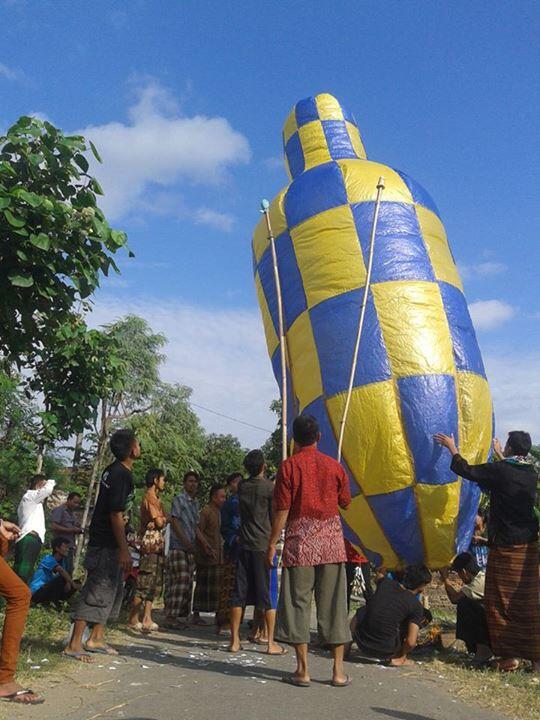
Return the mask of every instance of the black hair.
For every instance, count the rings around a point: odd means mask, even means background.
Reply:
[[[69,493],[67,497],[67,501],[69,501],[76,497],[82,498],[80,497],[82,497],[80,493],[76,491],[73,491]]]
[[[151,488],[156,480],[162,477],[165,477],[165,473],[163,469],[159,468],[152,468],[147,471],[145,478],[145,483],[147,488]]]
[[[69,546],[70,541],[66,537],[60,536],[56,537],[52,540],[51,546],[53,553],[57,551],[63,544],[68,544]]]
[[[463,552],[455,557],[452,563],[451,568],[453,571],[458,572],[464,569],[472,575],[475,576],[480,572],[480,568],[472,554],[467,552]]]
[[[243,461],[244,467],[251,477],[255,477],[260,474],[265,463],[265,459],[263,453],[260,449],[254,449],[247,453]]]
[[[224,489],[222,485],[218,484],[212,485],[209,491],[209,501],[211,501],[216,493],[220,490]]]
[[[230,486],[233,481],[237,478],[243,479],[242,478],[242,474],[238,472],[235,472],[228,475],[225,482],[227,486]]]
[[[403,586],[410,590],[415,590],[422,586],[429,584],[432,579],[431,571],[424,565],[410,565],[405,568],[404,576],[402,582]]]
[[[508,435],[508,443],[514,454],[520,456],[527,456],[531,449],[532,443],[530,434],[524,431],[511,431]]]
[[[121,462],[126,460],[130,455],[136,440],[136,435],[131,429],[122,429],[113,433],[110,439],[110,449],[114,457]]]
[[[189,470],[184,474],[183,479],[183,483],[185,484],[187,480],[191,477],[195,478],[196,482],[200,482],[200,480],[199,476],[197,472],[193,470]]]
[[[312,445],[317,441],[319,433],[319,426],[316,419],[311,415],[303,414],[296,417],[293,423],[293,436],[296,443],[303,447]]]
[[[47,479],[46,475],[42,474],[36,474],[30,478],[29,485],[30,490],[34,490],[39,482],[44,481],[48,480]]]

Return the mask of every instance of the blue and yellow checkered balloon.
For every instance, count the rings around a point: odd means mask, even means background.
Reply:
[[[345,535],[376,562],[391,568],[422,561],[434,568],[444,566],[470,543],[479,496],[476,486],[455,476],[449,469],[449,458],[431,439],[436,431],[454,435],[464,456],[473,463],[486,461],[492,437],[492,404],[484,367],[460,279],[437,208],[429,193],[404,173],[367,159],[356,121],[332,95],[322,94],[299,101],[285,122],[283,137],[286,166],[292,181],[270,204],[282,291],[288,358],[291,418],[300,411],[315,415],[322,430],[321,450],[336,458],[340,423],[345,402],[364,288],[377,181],[381,175],[386,179],[376,236],[372,278],[343,447],[343,462],[351,481],[353,503],[343,515]],[[277,300],[267,228],[263,218],[255,230],[253,244],[255,280],[269,352],[278,383],[281,376]]]

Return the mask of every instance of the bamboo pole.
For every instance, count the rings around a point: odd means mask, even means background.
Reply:
[[[286,360],[287,356],[286,347],[286,341],[283,316],[283,309],[281,287],[275,242],[270,220],[269,211],[270,206],[268,200],[263,199],[261,203],[261,211],[265,217],[272,256],[273,264],[274,278],[276,290],[278,315],[278,326],[281,364],[282,427],[282,460],[286,459],[288,454],[287,449],[287,417],[288,413],[287,398],[287,369]]]
[[[346,422],[349,410],[351,397],[358,360],[360,344],[363,329],[368,298],[371,280],[376,232],[382,194],[385,187],[384,178],[380,176],[377,186],[377,191],[370,240],[369,257],[365,283],[358,328],[352,362],[347,395],[340,426],[337,459],[341,462],[342,452],[342,448]]]

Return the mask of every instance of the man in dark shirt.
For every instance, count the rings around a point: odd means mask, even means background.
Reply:
[[[407,657],[408,653],[416,647],[419,629],[426,624],[426,612],[416,596],[421,593],[431,581],[431,572],[424,566],[408,566],[401,583],[386,577],[380,581],[374,595],[366,606],[359,609],[351,623],[351,631],[361,653],[365,655],[386,661],[395,666],[411,664]]]
[[[117,655],[117,651],[110,647],[103,638],[107,621],[117,619],[121,607],[123,586],[123,573],[131,568],[132,562],[125,531],[126,524],[133,501],[134,488],[131,470],[135,459],[140,458],[140,446],[132,430],[118,430],[111,436],[110,449],[116,460],[103,471],[98,496],[89,530],[89,541],[85,562],[87,578],[79,597],[73,613],[74,627],[70,643],[64,652],[65,656],[87,663],[92,661],[90,653]],[[82,639],[88,622],[93,625],[89,638],[84,647]]]
[[[276,613],[271,606],[269,585],[270,571],[266,564],[265,558],[271,532],[273,483],[264,476],[266,468],[263,453],[259,450],[253,450],[244,458],[244,466],[250,477],[239,482],[238,493],[241,525],[235,584],[231,602],[231,643],[229,647],[230,652],[237,652],[241,650],[239,631],[243,611],[246,605],[254,603],[256,611],[264,613],[268,630],[268,654],[284,654],[285,650],[274,642],[274,633]]]

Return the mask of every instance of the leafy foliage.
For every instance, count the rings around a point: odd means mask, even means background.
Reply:
[[[99,284],[100,274],[107,274],[111,268],[117,270],[112,256],[127,243],[125,234],[110,227],[97,203],[97,197],[102,191],[97,180],[88,174],[89,165],[84,153],[92,151],[98,160],[97,151],[80,136],[66,136],[49,122],[22,116],[0,140],[0,352],[16,365],[33,364],[36,355],[45,347],[51,347],[64,325],[70,327],[75,304],[87,299]]]
[[[282,405],[281,400],[274,400],[270,406],[270,410],[276,414],[277,418],[277,424],[276,428],[261,448],[265,456],[268,472],[270,474],[275,474],[281,463],[282,455],[282,423],[281,419]]]

